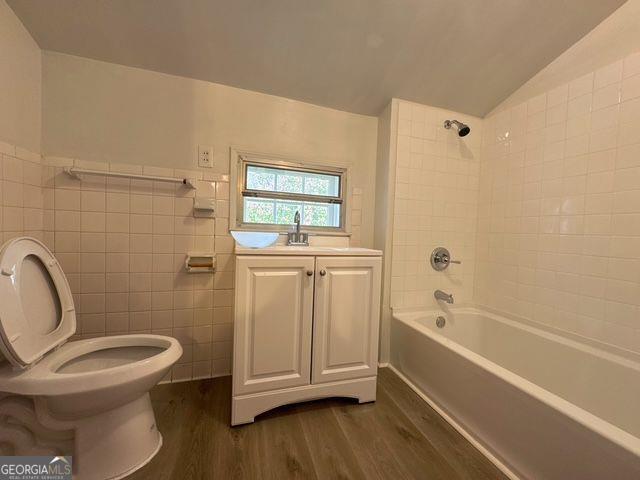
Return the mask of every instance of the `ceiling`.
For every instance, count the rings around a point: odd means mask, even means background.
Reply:
[[[7,0],[42,49],[60,52],[258,91],[361,114],[378,115],[392,96],[480,116],[485,114],[625,2],[620,0],[285,0]]]

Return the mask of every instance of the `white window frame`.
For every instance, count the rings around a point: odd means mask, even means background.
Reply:
[[[333,198],[329,202],[329,197],[280,192],[275,192],[264,195],[263,191],[259,196],[289,200],[308,201],[340,205],[340,225],[336,227],[314,226],[303,225],[301,229],[312,234],[334,236],[350,236],[351,217],[348,207],[348,199],[349,169],[341,166],[311,164],[284,157],[241,150],[231,148],[230,163],[230,186],[235,190],[231,192],[229,223],[231,230],[259,231],[276,231],[283,234],[291,230],[292,225],[282,224],[267,224],[245,223],[243,218],[244,196],[250,196],[253,192],[246,188],[246,173],[248,165],[252,165],[282,169],[288,169],[303,172],[336,175],[340,177],[340,192],[339,197]]]

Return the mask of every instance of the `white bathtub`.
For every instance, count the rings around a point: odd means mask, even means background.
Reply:
[[[391,367],[449,421],[512,478],[539,480],[640,479],[640,356],[624,351],[604,349],[474,308],[455,308],[449,311],[394,312],[391,329]],[[443,315],[447,321],[443,328],[436,327],[437,315]]]

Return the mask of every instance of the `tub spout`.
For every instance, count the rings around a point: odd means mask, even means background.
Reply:
[[[453,304],[454,302],[453,296],[452,294],[448,294],[440,290],[436,290],[434,293],[434,296],[436,300],[442,300],[449,304]]]

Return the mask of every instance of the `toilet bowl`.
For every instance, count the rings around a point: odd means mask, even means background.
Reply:
[[[148,391],[163,378],[183,352],[178,341],[170,337],[154,335],[125,335],[66,341],[75,333],[76,325],[75,307],[68,283],[60,265],[45,245],[33,238],[21,237],[6,242],[0,250],[0,352],[7,361],[0,364],[0,444],[9,445],[15,455],[43,455],[45,451],[53,455],[73,455],[74,478],[84,480],[122,478],[147,463],[161,447],[163,437],[157,429]],[[73,452],[68,451],[72,438]]]

